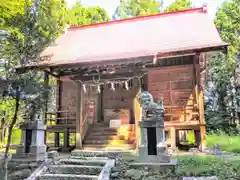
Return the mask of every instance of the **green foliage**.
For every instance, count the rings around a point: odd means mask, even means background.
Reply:
[[[222,4],[217,13],[215,23],[219,31],[221,38],[229,44],[227,57],[220,53],[216,55],[212,55],[209,59],[208,78],[208,83],[206,87],[205,99],[206,101],[206,115],[207,125],[208,131],[222,131],[228,134],[234,134],[238,133],[239,129],[237,128],[237,124],[240,119],[240,96],[240,92],[238,79],[240,78],[239,69],[239,60],[236,58],[240,51],[240,9],[240,0],[232,0]]]
[[[81,25],[94,24],[96,23],[109,21],[110,19],[106,11],[100,7],[99,6],[87,8],[83,7],[80,3],[76,3],[75,5],[71,7],[68,11],[67,24],[74,25]]]
[[[221,149],[221,150],[229,152],[238,153],[240,153],[240,136],[232,136],[224,135],[218,134],[220,135],[214,134],[208,134],[206,140],[208,148],[209,147],[214,147],[215,144],[219,144]]]
[[[1,31],[5,26],[4,25],[6,19],[10,19],[20,14],[22,14],[24,13],[24,9],[26,1],[27,0],[1,0],[0,3],[0,27]]]
[[[192,6],[192,4],[190,0],[176,0],[168,6],[164,11],[167,12],[181,11],[186,9],[187,8],[191,8]]]
[[[156,14],[160,12],[161,3],[155,0],[121,0],[121,4],[120,5],[116,10],[115,14],[113,15],[119,17],[120,19],[132,17],[142,16],[147,15]]]
[[[216,17],[215,24],[219,30],[221,38],[225,41],[229,43],[229,57],[231,61],[231,62],[235,60],[236,60],[236,56],[240,51],[240,20],[239,22],[240,16],[240,0],[233,0],[223,3],[222,5],[218,11],[216,15]]]
[[[152,0],[121,0],[121,3],[116,10],[113,16],[113,19],[120,18],[120,19],[133,17],[149,15],[160,13],[164,1],[158,2],[160,1]],[[191,8],[192,6],[190,0],[175,0],[174,2],[167,7],[164,11],[165,12],[170,12],[183,10],[187,8]]]

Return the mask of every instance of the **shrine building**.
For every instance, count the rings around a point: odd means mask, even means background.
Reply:
[[[80,26],[72,26],[41,54],[49,58],[37,64],[30,64],[24,67],[25,70],[40,70],[45,72],[45,84],[49,84],[49,75],[57,79],[56,104],[56,111],[50,113],[46,102],[45,117],[48,133],[54,133],[55,138],[52,146],[61,147],[65,149],[73,148],[78,149],[101,149],[123,150],[136,149],[139,144],[139,123],[141,119],[142,109],[137,100],[138,94],[143,91],[147,91],[152,94],[155,101],[162,97],[165,110],[164,118],[165,136],[168,146],[174,148],[188,144],[194,147],[204,148],[205,144],[206,125],[204,115],[203,89],[206,69],[208,52],[217,51],[226,51],[227,44],[221,40],[218,32],[205,7],[201,7],[177,12],[170,12],[112,21],[90,25]],[[193,135],[194,142],[188,143],[188,137],[190,131]]]

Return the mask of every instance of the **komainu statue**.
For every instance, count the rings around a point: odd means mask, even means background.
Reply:
[[[164,121],[164,110],[163,101],[161,98],[158,102],[154,102],[152,95],[149,92],[145,91],[138,95],[138,100],[143,109],[144,113],[143,115],[144,117],[142,118],[147,119],[156,118],[162,121]]]

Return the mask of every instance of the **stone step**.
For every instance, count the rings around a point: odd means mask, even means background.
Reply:
[[[75,179],[82,180],[98,180],[98,176],[92,175],[83,175],[67,174],[44,174],[42,175],[37,177],[37,180],[77,180]]]
[[[101,127],[95,126],[94,125],[91,129],[91,131],[123,131],[121,130],[128,131],[133,131],[133,128],[130,126],[122,126],[119,128],[118,129],[114,128],[107,127],[103,126],[102,127],[100,126]]]
[[[88,134],[90,135],[86,137],[86,140],[123,140],[128,139],[123,135],[111,135],[113,136],[105,135],[100,136],[96,135],[98,136],[90,134]]]
[[[117,135],[117,132],[115,131],[116,132],[112,131],[96,131],[98,132],[91,131],[89,134],[89,136],[112,136]]]
[[[80,159],[70,158],[68,159],[64,159],[60,160],[60,163],[64,165],[76,165],[91,166],[96,166],[103,167],[105,164],[106,163],[105,160],[88,159],[86,160]]]
[[[135,149],[135,144],[131,144],[115,145],[107,145],[91,144],[84,144],[83,148],[86,150],[130,150]]]
[[[116,157],[119,153],[126,152],[132,152],[132,150],[128,150],[124,151],[120,150],[75,150],[71,152],[71,158],[74,159],[79,159],[92,160],[105,161],[109,159],[109,157]]]
[[[130,144],[134,143],[134,140],[92,140],[86,139],[88,140],[84,140],[84,144],[98,144],[107,145],[105,144],[109,145],[113,145],[126,144]]]
[[[97,166],[81,165],[66,165],[62,164],[60,165],[53,165],[49,166],[45,172],[45,173],[58,174],[74,174],[79,175],[77,174],[86,175],[97,175],[101,173],[102,168],[101,166]]]

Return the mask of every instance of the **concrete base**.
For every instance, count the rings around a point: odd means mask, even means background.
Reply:
[[[29,153],[23,153],[19,154],[14,154],[12,155],[12,159],[10,160],[18,162],[19,161],[30,162],[34,162],[45,161],[47,158],[47,153],[41,153],[37,154]]]
[[[174,171],[175,169],[176,164],[177,166],[177,160],[175,159],[171,159],[170,161],[165,163],[164,162],[160,162],[152,161],[152,163],[149,159],[149,161],[143,161],[137,160],[129,165],[134,168],[142,168],[147,167],[155,169],[156,167],[156,171],[157,170],[165,172],[163,171],[170,171],[168,170]]]
[[[46,153],[46,145],[40,145],[42,146],[36,145],[31,145],[30,148],[30,153],[35,154],[39,154]]]
[[[150,155],[144,156],[140,155],[142,156],[138,156],[136,160],[136,162],[144,162],[148,163],[152,162],[156,163],[154,162],[159,163],[170,163],[171,161],[170,155]]]

